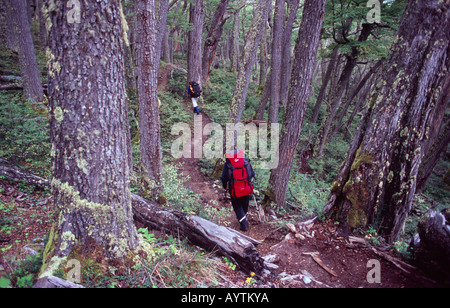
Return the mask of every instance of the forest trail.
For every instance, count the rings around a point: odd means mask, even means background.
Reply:
[[[283,217],[271,218],[266,214],[266,222],[260,223],[254,202],[251,199],[248,215],[250,227],[245,234],[261,242],[257,249],[263,257],[267,256],[273,260],[269,261],[278,266],[265,281],[260,282],[258,286],[263,286],[318,288],[328,287],[335,288],[387,288],[432,287],[436,286],[433,281],[428,279],[418,270],[406,272],[396,267],[393,263],[378,255],[369,247],[357,247],[344,238],[336,235],[337,226],[331,221],[327,222],[320,222],[316,220],[313,226],[309,231],[309,235],[314,235],[302,239],[296,238],[282,222]],[[222,224],[226,226],[239,231],[239,224],[232,209],[231,202],[229,195],[222,187],[220,180],[213,178],[201,170],[200,159],[196,158],[179,158],[176,163],[182,163],[179,172],[191,179],[185,183],[185,186],[200,196],[199,202],[204,206],[210,203],[214,203],[216,208],[230,208],[230,213]],[[372,283],[368,282],[369,271],[374,267],[370,264],[374,260],[379,261],[380,269],[380,283]],[[167,84],[171,68],[162,70],[159,81],[162,89]],[[202,110],[203,105],[199,105],[200,113],[203,127],[212,121]],[[196,116],[193,112],[189,99],[182,102],[188,112],[192,113],[192,120]],[[208,137],[202,136],[202,146]],[[387,253],[394,260],[398,259],[391,253]]]
[[[315,235],[311,238],[298,239],[284,227],[280,227],[282,217],[279,217],[280,221],[270,220],[263,223],[259,222],[257,211],[252,199],[247,216],[251,227],[245,234],[263,243],[256,247],[262,256],[273,256],[273,261],[278,267],[262,286],[267,286],[268,281],[279,287],[331,287],[335,288],[346,287],[354,288],[363,287],[370,287],[394,288],[434,286],[431,282],[413,273],[408,275],[376,254],[370,248],[350,248],[347,240],[334,234],[337,228],[332,222],[316,222],[309,233]],[[201,171],[198,158],[182,158],[177,161],[183,164],[179,170],[184,176],[188,175],[191,179],[184,185],[199,195],[203,206],[215,200],[216,208],[230,208],[230,213],[223,224],[239,232],[239,225],[232,210],[231,203],[228,195],[218,182]],[[372,268],[367,265],[370,260],[376,260],[380,262],[381,283],[368,283],[367,278],[368,273]],[[204,126],[211,121],[206,114],[202,113]],[[321,266],[316,260],[321,260],[325,266]],[[317,253],[315,259],[311,254]]]

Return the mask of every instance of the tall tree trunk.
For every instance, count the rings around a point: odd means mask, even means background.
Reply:
[[[156,9],[155,0],[137,0],[135,3],[136,15],[136,26],[135,30],[136,40],[137,83],[139,107],[139,126],[140,138],[141,160],[144,175],[144,183],[148,191],[153,198],[158,198],[161,191],[162,161],[159,113],[157,91],[157,82],[159,62],[157,47],[158,36],[156,30]]]
[[[230,68],[230,72],[238,72],[239,70],[239,56],[240,52],[239,39],[240,12],[242,8],[243,8],[245,4],[245,0],[239,0],[237,7],[234,12],[233,21],[233,25],[231,35],[231,43]]]
[[[45,51],[45,49],[47,45],[47,31],[45,27],[45,23],[44,16],[42,11],[43,1],[45,0],[37,0],[37,8],[36,8],[38,12],[39,28],[40,48]]]
[[[2,6],[2,10],[4,10],[5,24],[5,39],[6,47],[16,52],[18,52],[18,43],[16,35],[14,32],[15,25],[15,21],[13,17],[12,1],[10,0],[2,0],[1,2]]]
[[[370,108],[359,126],[359,131],[352,144],[334,185],[325,211],[332,211],[339,221],[341,230],[346,233],[355,228],[373,225],[391,241],[396,241],[411,207],[413,197],[416,191],[418,171],[424,155],[424,145],[429,137],[430,127],[437,118],[437,112],[445,101],[442,97],[447,96],[444,90],[450,64],[450,55],[448,31],[450,24],[450,14],[441,14],[450,10],[450,1],[428,0],[409,1],[403,15],[396,40],[392,47],[382,74],[383,80],[378,91],[372,98]]]
[[[259,52],[259,89],[262,90],[264,89],[266,85],[267,80],[268,60],[267,62],[268,57],[267,46],[267,27],[265,26],[262,34],[260,43]]]
[[[47,27],[49,31],[49,46],[47,53],[49,76],[49,91],[51,115],[50,130],[52,145],[53,169],[53,178],[51,184],[57,216],[45,250],[41,276],[51,275],[72,250],[80,249],[82,253],[89,253],[98,248],[107,259],[122,260],[138,247],[139,241],[133,219],[129,181],[128,149],[126,132],[129,128],[127,113],[128,108],[124,82],[123,53],[123,33],[120,3],[116,1],[80,1],[83,22],[68,22],[69,9],[66,5],[66,1],[56,0],[44,4],[48,16]],[[64,47],[67,42],[72,43],[70,48]]]
[[[316,123],[319,115],[320,109],[322,105],[323,100],[325,96],[326,90],[331,77],[333,71],[335,70],[338,58],[338,55],[339,51],[336,47],[333,51],[332,55],[328,64],[326,72],[324,77],[322,80],[321,88],[320,89],[313,112],[313,116],[311,122],[312,123]]]
[[[299,6],[300,0],[287,0],[288,8],[288,15],[285,24],[283,32],[282,43],[282,60],[281,69],[280,92],[280,104],[286,107],[287,101],[289,88],[289,84],[291,73],[291,48],[292,30],[293,24],[296,18]]]
[[[206,83],[208,81],[211,70],[211,65],[215,59],[216,50],[223,32],[223,26],[227,19],[224,16],[230,0],[221,0],[216,10],[212,20],[212,24],[208,32],[208,34],[204,44],[203,52],[202,65],[203,83]]]
[[[275,6],[274,18],[273,25],[271,65],[270,90],[270,99],[269,112],[268,123],[278,123],[279,102],[280,96],[280,92],[282,52],[282,45],[283,29],[285,10],[285,0],[277,0]]]
[[[167,32],[167,19],[169,8],[169,0],[160,0],[159,3],[159,10],[158,14],[157,31],[158,35],[157,36],[157,43],[156,48],[158,62],[157,60],[158,71],[159,71],[159,66],[162,52],[163,48],[163,42]]]
[[[191,30],[188,35],[188,77],[187,84],[192,81],[196,81],[203,88],[202,69],[202,37],[203,27],[204,13],[203,0],[195,0],[190,4],[189,22],[191,26]]]
[[[292,70],[291,77],[288,103],[281,133],[279,152],[279,166],[271,171],[269,182],[265,197],[266,202],[273,201],[277,203],[281,207],[285,205],[286,195],[292,164],[298,143],[306,107],[310,96],[312,83],[313,74],[325,11],[326,0],[306,0],[304,5],[302,21],[299,30],[299,36],[296,43],[295,50],[295,58]]]
[[[34,46],[31,33],[30,25],[28,21],[28,15],[27,4],[25,0],[10,0],[10,6],[14,27],[14,33],[17,38],[19,59],[22,75],[25,94],[26,98],[34,102],[43,102],[43,90],[38,69]]]
[[[256,57],[257,49],[263,30],[263,23],[266,22],[268,10],[268,4],[271,0],[258,0],[257,5],[254,9],[253,20],[252,24],[249,30],[244,49],[243,59],[241,68],[238,72],[235,89],[233,94],[227,123],[238,123],[240,121],[244,107],[252,70]]]

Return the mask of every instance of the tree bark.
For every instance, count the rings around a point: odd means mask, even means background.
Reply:
[[[245,44],[242,65],[238,72],[235,89],[233,94],[227,123],[238,123],[240,121],[244,107],[252,70],[256,57],[257,48],[262,35],[263,23],[266,22],[268,10],[268,4],[270,0],[258,0],[256,7],[254,8],[253,21],[248,33]]]
[[[202,37],[203,27],[204,13],[203,0],[195,0],[190,4],[189,22],[191,26],[191,30],[188,35],[188,77],[187,84],[192,81],[197,82],[203,89],[202,66]]]
[[[332,55],[328,64],[326,72],[324,77],[322,80],[321,88],[319,92],[313,112],[313,116],[311,122],[312,123],[316,123],[319,115],[320,109],[322,105],[323,100],[325,96],[326,90],[331,77],[332,73],[335,69],[337,62],[338,56],[338,52],[339,54],[338,48],[334,48]]]
[[[233,18],[233,26],[231,34],[231,43],[230,68],[230,72],[238,72],[239,70],[239,56],[240,52],[239,43],[239,31],[240,17],[240,13],[241,7],[245,4],[244,0],[240,0],[238,4],[239,7],[235,10]]]
[[[298,0],[287,0],[288,8],[288,16],[287,16],[283,32],[282,43],[282,60],[281,69],[280,92],[280,104],[286,107],[288,98],[289,84],[291,73],[291,48],[292,32],[293,24],[296,18],[299,7],[300,1]]]
[[[141,164],[143,168],[143,176],[145,188],[152,197],[156,200],[159,196],[161,192],[162,178],[162,161],[158,99],[157,94],[157,87],[159,60],[157,50],[157,46],[158,36],[156,30],[156,9],[155,0],[139,0],[135,2],[136,16],[136,26],[135,30],[136,40],[137,83],[139,107],[139,125],[141,157]]]
[[[369,110],[360,124],[359,131],[352,144],[345,161],[331,190],[331,194],[325,211],[333,213],[340,222],[340,228],[345,234],[355,228],[373,225],[391,242],[397,239],[411,207],[413,197],[416,191],[418,170],[424,155],[424,146],[428,139],[430,126],[437,120],[435,111],[440,109],[446,94],[443,90],[447,80],[450,63],[449,36],[446,30],[450,25],[450,16],[440,13],[450,9],[449,1],[430,0],[409,1],[402,18],[396,40],[392,47],[382,74],[383,78],[380,87],[374,94],[371,100]]]
[[[296,43],[294,64],[292,70],[288,103],[281,133],[279,151],[279,162],[278,167],[272,170],[269,181],[269,185],[266,191],[265,202],[275,201],[279,207],[285,206],[286,194],[294,156],[299,139],[306,107],[310,96],[313,75],[325,10],[326,0],[307,0],[304,5],[303,16],[299,31],[299,36]]]
[[[216,52],[223,30],[223,26],[226,22],[225,13],[228,6],[230,0],[221,0],[216,10],[212,20],[212,24],[208,32],[208,34],[204,44],[202,62],[202,75],[203,83],[206,83],[208,81],[211,70],[211,65],[215,59]]]
[[[273,19],[272,40],[271,68],[270,87],[270,100],[268,122],[271,123],[278,123],[279,102],[280,98],[281,71],[282,57],[282,47],[283,29],[285,10],[285,0],[277,0],[275,6],[275,10]]]
[[[43,101],[43,91],[38,68],[37,63],[33,41],[31,33],[30,25],[28,21],[28,14],[26,2],[25,0],[10,0],[10,13],[12,16],[12,22],[14,26],[13,31],[17,38],[19,59],[24,87],[25,97],[35,103]]]
[[[127,135],[126,131],[129,127],[127,114],[128,108],[124,83],[123,52],[123,30],[121,9],[119,1],[110,1],[80,2],[83,21],[78,23],[68,19],[69,11],[65,1],[54,0],[45,4],[45,10],[48,14],[47,27],[50,31],[47,53],[49,72],[50,137],[52,144],[53,169],[51,185],[56,212],[56,218],[44,254],[41,277],[51,275],[68,255],[75,249],[80,249],[83,254],[88,254],[98,247],[106,258],[121,260],[138,247],[139,240],[133,220],[129,184],[129,175]],[[71,47],[65,47],[69,42]]]

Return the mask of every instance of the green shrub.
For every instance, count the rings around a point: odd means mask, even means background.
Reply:
[[[50,165],[50,143],[49,138],[48,115],[45,107],[41,105],[31,103],[23,98],[22,95],[4,93],[0,91],[0,157],[11,160],[19,164],[27,163],[37,168]]]

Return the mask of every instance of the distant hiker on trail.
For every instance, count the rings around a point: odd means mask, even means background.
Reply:
[[[197,82],[193,81],[191,81],[188,86],[187,91],[188,96],[190,96],[192,101],[194,111],[198,116],[199,112],[198,105],[198,100],[201,95],[202,91],[199,84]]]
[[[252,179],[255,175],[254,171],[250,163],[245,158],[244,149],[239,150],[236,148],[230,152],[225,154],[226,158],[221,178],[224,189],[226,189],[230,192],[232,205],[240,225],[240,231],[247,231],[249,227],[246,215],[248,211],[250,195],[253,194],[253,186]]]

